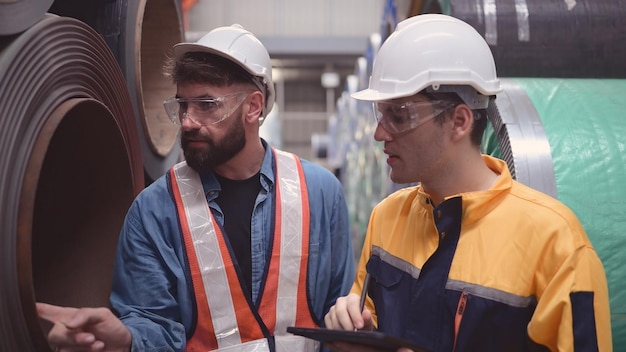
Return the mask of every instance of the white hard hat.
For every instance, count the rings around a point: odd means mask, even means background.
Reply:
[[[259,87],[265,96],[265,106],[263,110],[263,118],[271,111],[275,100],[275,91],[272,79],[272,67],[269,54],[263,44],[250,32],[246,30],[239,24],[232,24],[234,25],[214,29],[202,37],[195,43],[184,43],[176,44],[173,49],[176,59],[179,60],[188,52],[203,52],[217,55],[227,59],[239,65],[253,76],[259,79],[255,82]]]
[[[367,101],[378,101],[410,96],[426,89],[432,92],[456,91],[469,106],[473,104],[467,100],[474,100],[473,108],[486,108],[487,96],[494,95],[502,90],[497,76],[493,56],[488,45],[481,35],[470,25],[454,17],[440,14],[426,14],[411,17],[400,22],[393,33],[384,41],[375,57],[368,88],[352,94],[354,98]],[[473,87],[472,94],[468,95],[468,86]]]

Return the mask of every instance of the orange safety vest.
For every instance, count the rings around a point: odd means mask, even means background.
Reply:
[[[187,351],[271,351],[265,330],[274,337],[277,352],[314,351],[319,350],[319,343],[286,332],[287,326],[317,326],[308,307],[306,287],[309,241],[309,214],[308,194],[300,160],[293,154],[273,149],[276,161],[276,212],[274,240],[272,254],[268,264],[268,273],[258,310],[249,304],[243,291],[222,233],[211,213],[199,175],[184,162],[178,163],[170,170],[171,182],[190,267],[197,308],[197,322],[195,332],[187,342]],[[262,321],[255,319],[255,310]]]

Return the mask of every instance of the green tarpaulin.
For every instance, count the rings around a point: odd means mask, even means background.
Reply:
[[[558,199],[567,205],[576,213],[586,230],[604,265],[609,283],[614,351],[626,351],[626,254],[626,147],[626,80],[616,79],[562,79],[540,78],[514,78],[514,82],[526,92],[538,114],[550,146]],[[492,129],[488,129],[484,139],[483,148],[485,153],[500,157],[501,149]]]

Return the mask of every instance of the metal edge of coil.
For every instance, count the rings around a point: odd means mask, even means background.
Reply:
[[[128,0],[120,24],[121,33],[118,44],[119,49],[118,62],[126,78],[126,83],[129,90],[135,111],[144,162],[144,168],[148,181],[155,180],[163,174],[176,163],[182,160],[182,153],[178,141],[179,128],[174,125],[169,126],[169,119],[165,117],[168,125],[160,131],[149,129],[148,119],[157,119],[159,116],[149,116],[148,110],[154,107],[154,100],[157,95],[154,85],[159,85],[168,80],[164,75],[152,83],[148,83],[144,66],[156,67],[161,74],[163,61],[173,45],[184,40],[184,30],[181,10],[178,1],[172,0],[168,1],[150,2],[146,0]],[[161,37],[156,37],[144,27],[159,28],[159,24],[148,18],[148,15],[167,10],[170,6],[174,9],[177,25],[168,27]],[[165,51],[158,54],[147,52],[148,48],[155,45]],[[173,34],[180,34],[175,40],[167,43]],[[158,102],[159,110],[164,112],[161,105],[163,99]],[[155,139],[170,136],[157,143]],[[170,134],[175,131],[174,139]],[[173,86],[172,94],[176,92]],[[162,22],[160,27],[164,27]]]
[[[80,97],[97,99],[110,109],[123,136],[127,149],[134,192],[138,194],[144,185],[142,165],[137,128],[134,120],[126,120],[132,113],[132,106],[122,73],[102,38],[88,26],[77,20],[48,14],[33,26],[0,47],[0,145],[3,151],[0,161],[0,222],[3,228],[0,247],[3,254],[0,259],[0,273],[4,280],[0,288],[0,322],[3,327],[0,350],[23,351],[32,350],[31,342],[18,341],[15,336],[28,336],[32,331],[25,321],[14,318],[26,315],[36,317],[33,298],[23,291],[26,284],[18,277],[16,265],[24,261],[17,257],[18,229],[18,203],[26,166],[34,141],[47,118],[62,102],[72,98]]]
[[[504,90],[496,96],[495,104],[490,105],[489,112],[496,136],[500,146],[503,158],[509,166],[512,176],[518,181],[555,198],[557,197],[557,190],[553,162],[549,142],[545,133],[542,122],[532,102],[524,90],[511,79],[501,79],[501,84]]]
[[[182,153],[178,141],[179,127],[173,124],[165,114],[161,103],[170,96],[175,94],[175,85],[162,73],[163,61],[173,45],[185,39],[180,1],[176,0],[113,0],[101,1],[88,5],[80,0],[56,0],[51,9],[53,13],[78,19],[89,25],[101,34],[115,57],[125,78],[131,101],[139,135],[145,174],[148,183],[163,175],[169,168],[182,159]]]
[[[13,35],[23,32],[43,18],[53,2],[53,0],[19,0],[15,1],[0,1],[0,35]]]

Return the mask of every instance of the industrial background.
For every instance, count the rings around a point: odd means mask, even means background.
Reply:
[[[604,264],[608,277],[615,351],[626,351],[626,260],[622,253],[626,247],[626,43],[626,4],[619,0],[324,0],[17,0],[0,2],[0,227],[0,351],[48,351],[44,326],[35,315],[35,300],[71,306],[107,306],[112,264],[118,232],[127,209],[135,195],[182,158],[178,145],[178,129],[165,115],[161,103],[176,91],[161,73],[162,62],[175,42],[196,40],[215,27],[239,23],[259,37],[271,54],[278,101],[261,132],[273,144],[332,169],[345,187],[357,256],[372,206],[394,190],[406,186],[390,183],[382,149],[372,138],[375,122],[369,104],[355,102],[348,94],[365,87],[377,49],[401,19],[423,13],[445,13],[465,20],[482,33],[491,47],[504,88],[491,112],[492,123],[484,137],[483,152],[504,158],[516,179],[564,201],[579,216]]]

